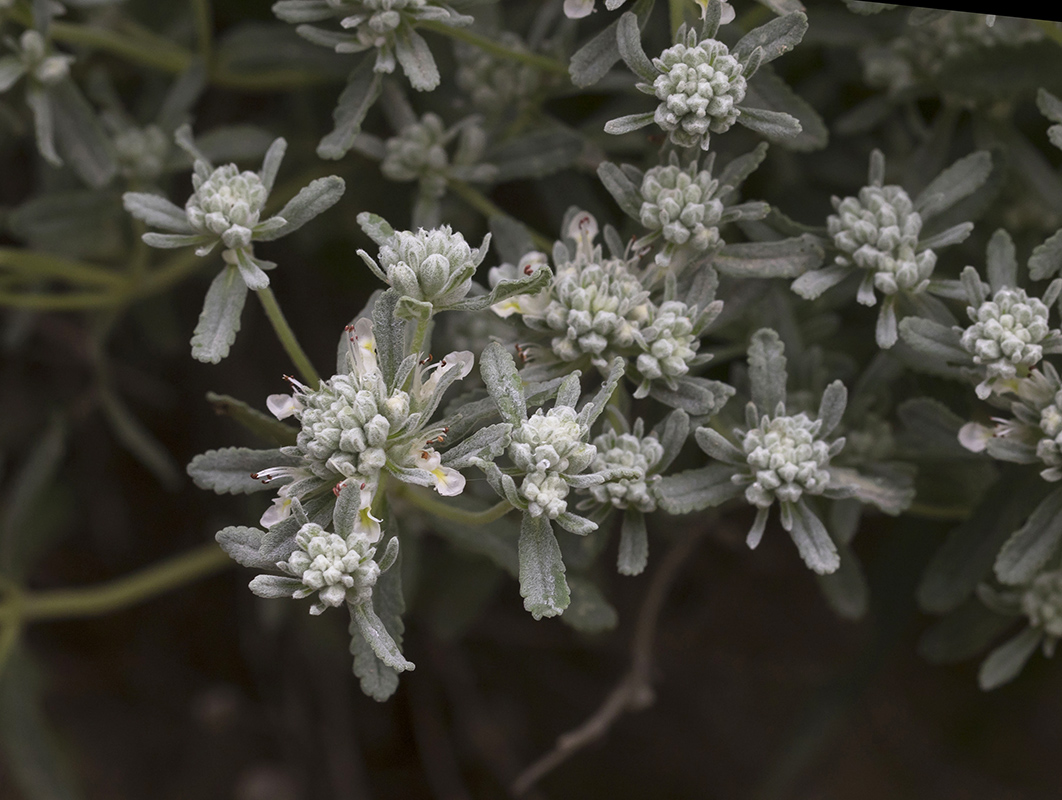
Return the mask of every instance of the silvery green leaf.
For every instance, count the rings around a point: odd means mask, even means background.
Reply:
[[[513,357],[498,342],[491,342],[483,351],[480,361],[480,370],[484,382],[503,418],[515,426],[527,419],[527,408],[522,384]]]
[[[733,159],[721,170],[717,176],[721,186],[729,186],[735,189],[739,188],[744,182],[759,166],[763,162],[769,146],[767,142],[761,142],[750,152]]]
[[[1042,88],[1037,89],[1036,103],[1041,113],[1051,121],[1057,123],[1062,123],[1062,102],[1054,95]]]
[[[969,458],[973,455],[959,442],[958,433],[965,421],[940,402],[929,397],[910,398],[898,407],[897,414],[904,427],[904,434],[914,448],[931,456]]]
[[[988,178],[992,170],[992,159],[989,152],[982,150],[973,153],[960,159],[946,169],[926,187],[914,200],[914,207],[922,216],[924,222],[950,208],[982,186]]]
[[[230,417],[254,435],[272,444],[280,446],[295,445],[297,430],[275,418],[252,407],[245,402],[231,396],[208,392],[206,398],[217,414]]]
[[[544,267],[536,270],[530,275],[521,277],[517,279],[503,279],[496,284],[488,295],[452,304],[451,308],[458,309],[466,308],[473,311],[481,310],[520,294],[536,294],[546,288],[552,280],[552,273],[548,268]]]
[[[433,316],[434,310],[432,303],[425,301],[419,300],[407,295],[399,295],[395,308],[395,313],[397,318],[404,320],[418,322],[427,322]]]
[[[194,457],[187,467],[187,472],[199,488],[212,490],[218,494],[248,494],[261,491],[268,491],[282,485],[282,481],[265,484],[251,475],[272,467],[283,466],[296,466],[302,462],[299,457],[288,456],[276,449],[263,450],[229,447],[205,452]]]
[[[839,284],[852,273],[852,268],[848,266],[836,265],[830,265],[823,268],[810,270],[796,278],[791,285],[791,290],[808,301],[816,299],[829,289]]]
[[[631,576],[641,574],[644,570],[647,564],[649,545],[644,513],[634,508],[627,508],[623,513],[617,562],[617,569],[620,574]]]
[[[918,246],[918,251],[931,250],[936,250],[965,241],[973,230],[973,223],[965,222],[950,227],[941,232],[919,241]]]
[[[337,175],[314,180],[305,187],[281,209],[278,215],[285,220],[285,224],[263,235],[255,235],[255,241],[272,241],[293,232],[334,205],[342,196],[345,190],[345,182]]]
[[[560,620],[581,633],[599,633],[614,629],[618,622],[618,615],[615,609],[604,597],[595,583],[584,575],[573,575],[568,578],[571,597],[571,602]]]
[[[758,108],[751,108],[743,105],[739,107],[740,113],[737,119],[738,123],[760,134],[772,142],[784,145],[786,141],[799,135],[802,131],[801,123],[796,117],[784,112]]]
[[[721,382],[700,377],[685,375],[674,380],[676,385],[674,389],[659,381],[654,381],[650,387],[649,396],[671,408],[680,409],[692,416],[712,416],[720,411],[735,391],[733,387]]]
[[[67,760],[65,749],[60,746],[45,714],[39,670],[20,645],[14,644],[6,662],[4,672],[0,679],[0,750],[5,768],[5,792],[29,800],[80,800],[84,795]]]
[[[374,610],[371,601],[353,605],[348,605],[352,618],[361,636],[384,665],[398,672],[414,670],[414,664],[404,658],[398,645]]]
[[[269,284],[269,279],[259,262],[244,248],[240,248],[234,251],[236,255],[236,263],[240,276],[249,289],[257,291],[266,288]]]
[[[1029,276],[1034,280],[1044,280],[1054,277],[1062,267],[1062,229],[1060,229],[1035,248],[1028,262]]]
[[[915,492],[911,486],[879,475],[866,475],[848,468],[830,466],[830,487],[843,488],[851,492],[851,496],[867,504],[873,505],[886,514],[896,516],[903,512],[913,501]]]
[[[249,582],[249,588],[256,596],[266,599],[292,598],[293,594],[304,587],[302,581],[296,578],[269,574],[264,574],[257,576]]]
[[[840,422],[846,408],[848,395],[846,387],[839,379],[826,386],[820,403],[817,418],[823,423],[818,436],[825,436],[831,433]]]
[[[382,574],[391,569],[397,562],[400,548],[398,536],[392,536],[388,541],[381,556],[377,561]]]
[[[218,241],[213,237],[200,234],[164,234],[148,232],[142,235],[142,240],[150,246],[163,249],[172,249],[194,245],[200,245]]]
[[[398,368],[405,354],[405,324],[398,316],[396,311],[399,297],[395,289],[388,289],[378,297],[372,308],[373,334],[376,344],[377,361],[387,386],[393,385]]]
[[[702,450],[711,457],[719,461],[730,464],[746,464],[745,454],[720,433],[712,428],[700,427],[695,430],[695,439]]]
[[[918,317],[907,317],[898,324],[898,331],[904,342],[919,352],[948,362],[962,364],[971,363],[971,357],[960,343],[960,334],[952,328],[931,320]]]
[[[787,135],[777,140],[780,146],[798,152],[810,152],[826,147],[829,137],[828,128],[819,113],[805,100],[795,93],[789,85],[775,74],[769,66],[759,70],[754,78],[749,82],[744,102],[756,109],[767,109],[785,114],[797,121],[799,130],[794,136]]]
[[[1043,632],[1037,628],[1028,627],[1010,640],[992,651],[982,663],[978,675],[978,682],[981,689],[987,691],[994,689],[1014,679],[1020,672],[1043,639]]]
[[[26,71],[20,59],[15,56],[6,56],[0,59],[0,93],[5,92],[9,89],[24,75]]]
[[[690,420],[687,412],[681,409],[675,409],[654,429],[653,434],[661,444],[663,453],[655,468],[657,473],[664,473],[679,455],[689,435]]]
[[[328,20],[333,16],[335,7],[324,0],[279,0],[272,5],[272,11],[277,17],[285,22],[296,24]]]
[[[603,130],[607,133],[615,135],[620,135],[632,132],[640,129],[650,124],[654,121],[654,112],[648,112],[646,113],[628,115],[613,119],[606,123]]]
[[[822,575],[835,572],[839,568],[840,560],[836,546],[819,518],[807,505],[803,498],[790,505],[792,524],[790,535],[806,565],[816,573]]]
[[[241,526],[229,526],[216,533],[215,539],[220,547],[234,560],[241,565],[249,568],[270,570],[276,568],[276,563],[263,558],[260,551],[265,532],[257,528]]]
[[[769,328],[762,328],[751,337],[748,353],[748,369],[751,397],[761,414],[774,415],[777,405],[786,403],[787,369],[784,345],[776,332]]]
[[[555,126],[551,128],[531,132],[512,139],[493,149],[483,158],[496,168],[492,174],[492,180],[498,182],[544,177],[569,167],[579,158],[584,146],[583,137],[566,127]]]
[[[164,487],[171,491],[175,491],[181,486],[180,468],[170,453],[146,427],[132,413],[117,394],[107,384],[101,384],[97,388],[101,409],[116,438]]]
[[[361,501],[360,483],[356,480],[349,480],[342,483],[342,488],[336,498],[335,507],[333,511],[333,524],[335,532],[340,536],[345,538],[351,534],[360,521]]]
[[[839,566],[835,572],[816,576],[818,583],[829,605],[842,619],[855,620],[861,619],[866,613],[868,607],[869,589],[865,575],[858,559],[847,545],[838,544]]]
[[[1017,470],[1004,472],[1003,477],[985,493],[982,501],[972,512],[969,518],[951,531],[925,570],[917,591],[918,602],[924,610],[934,613],[943,613],[954,609],[973,593],[977,585],[989,575],[1000,549],[1015,529],[1043,497],[1047,488],[1043,481],[1029,481],[1028,476]]]
[[[339,97],[333,113],[334,129],[321,140],[317,148],[317,155],[321,158],[338,160],[352,147],[367,113],[380,94],[382,87],[382,76],[373,69],[374,60],[370,55],[362,59],[349,76],[347,85]]]
[[[661,507],[669,513],[679,515],[717,506],[742,494],[744,488],[730,480],[735,473],[734,466],[717,463],[702,468],[690,470],[666,476],[656,484],[655,493]]]
[[[659,72],[646,55],[641,45],[641,33],[638,17],[632,12],[626,12],[619,19],[616,30],[616,38],[620,56],[633,73],[644,81],[651,83],[658,76]]]
[[[557,516],[555,521],[565,530],[571,533],[581,536],[587,535],[598,529],[597,523],[568,511],[566,511]]]
[[[282,137],[277,137],[270,145],[264,156],[262,167],[259,172],[261,182],[267,193],[272,191],[281,164],[287,149],[287,141]]]
[[[357,217],[358,226],[377,244],[382,246],[390,240],[395,234],[394,228],[384,219],[378,215],[367,212],[360,212]]]
[[[570,591],[565,579],[565,569],[558,544],[549,520],[543,516],[535,517],[525,512],[523,517],[519,542],[519,569],[520,593],[524,600],[524,607],[536,620],[561,614],[570,603]]]
[[[567,376],[557,391],[556,406],[567,406],[573,408],[577,405],[581,394],[581,373],[577,370]]]
[[[395,54],[412,87],[419,91],[431,91],[439,85],[440,73],[426,41],[408,25],[400,25],[395,32]]]
[[[995,562],[995,574],[1002,583],[1016,585],[1030,582],[1043,567],[1056,555],[1062,542],[1062,488],[1058,488],[1041,501],[1024,525],[1012,534],[1000,550]]]
[[[623,211],[629,216],[635,219],[639,218],[641,206],[643,201],[639,189],[624,172],[620,167],[610,162],[605,161],[600,164],[597,171],[599,178],[606,189],[612,196]]]
[[[956,663],[967,660],[983,650],[1005,630],[1014,625],[1014,617],[1002,616],[988,609],[976,598],[970,598],[939,620],[922,635],[918,644],[918,654],[933,664]]]
[[[590,40],[573,55],[569,67],[569,72],[573,83],[579,87],[586,87],[600,80],[620,58],[620,53],[616,33],[619,19],[610,24]],[[632,10],[637,15],[640,25],[644,27],[652,10],[655,0],[639,0],[634,5]]]
[[[989,241],[986,252],[986,264],[988,281],[994,293],[1004,287],[1017,287],[1017,273],[1018,265],[1014,243],[1009,234],[1003,229],[998,229],[993,234]]]
[[[526,509],[527,503],[520,496],[512,476],[503,473],[495,462],[478,459],[473,462],[476,467],[483,471],[488,483],[495,492],[517,508]]]
[[[993,459],[1019,464],[1034,464],[1040,462],[1034,446],[1014,439],[1003,437],[991,437],[986,444],[986,451]]]
[[[617,386],[623,377],[626,365],[625,360],[617,356],[610,364],[608,376],[596,394],[580,409],[577,419],[581,425],[592,426],[604,411]]]
[[[875,335],[877,345],[882,349],[888,349],[894,346],[898,340],[896,305],[895,295],[889,295],[881,304],[876,324]]]
[[[455,469],[463,469],[473,465],[473,459],[478,458],[488,461],[492,461],[499,457],[509,445],[512,428],[511,423],[497,423],[477,430],[468,438],[448,449],[442,455],[442,464]]]
[[[94,188],[99,188],[107,184],[113,177],[118,167],[111,142],[93,110],[72,80],[64,80],[50,88],[56,143],[66,162],[83,181]]]
[[[822,265],[825,253],[812,235],[805,234],[801,236],[766,242],[755,242],[727,245],[713,257],[712,264],[720,273],[734,277],[755,278],[795,278]]]
[[[754,29],[740,39],[731,49],[731,53],[742,62],[754,50],[758,47],[763,49],[762,63],[768,63],[794,48],[802,39],[808,28],[807,17],[800,10],[774,19],[767,23]]]
[[[38,150],[43,158],[53,166],[60,167],[63,163],[55,149],[55,130],[53,105],[49,94],[44,90],[30,85],[26,91],[26,101],[34,117],[35,136]]]
[[[134,192],[125,192],[122,197],[124,208],[136,218],[153,227],[180,234],[194,234],[194,230],[188,222],[185,211],[165,198],[154,194]]]

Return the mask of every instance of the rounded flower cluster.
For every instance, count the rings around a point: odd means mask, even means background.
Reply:
[[[1039,574],[1026,589],[1021,598],[1021,606],[1032,626],[1042,629],[1047,636],[1055,638],[1062,638],[1062,569]]]
[[[816,438],[822,422],[812,420],[804,413],[793,416],[764,417],[759,426],[748,431],[742,443],[747,462],[755,481],[745,489],[745,496],[749,503],[762,508],[768,507],[776,500],[792,503],[798,501],[804,493],[816,496],[826,490],[829,478],[830,447],[824,440]]]
[[[714,196],[719,184],[708,171],[701,171],[692,177],[688,171],[674,165],[653,167],[644,176],[640,190],[643,201],[640,212],[640,221],[648,230],[661,231],[665,241],[678,245],[690,243],[695,250],[702,251],[720,242],[718,227],[724,208],[723,203]]]
[[[689,362],[695,357],[699,341],[694,334],[690,308],[683,301],[667,301],[652,309],[650,324],[641,331],[646,352],[639,355],[635,365],[638,372],[646,379],[653,380],[662,378],[668,380],[684,375],[689,371]]]
[[[345,17],[342,21],[344,27],[355,28],[358,41],[364,48],[385,48],[402,22],[402,14],[413,12],[424,8],[427,4],[427,0],[360,0],[356,5],[361,13]],[[333,0],[329,0],[329,5],[339,5]]]
[[[43,36],[38,31],[30,29],[23,32],[19,39],[19,50],[18,57],[22,64],[24,72],[32,79],[44,85],[53,85],[68,77],[70,65],[74,60],[72,56],[60,55],[47,55],[48,47]]]
[[[1062,390],[1055,395],[1053,402],[1045,406],[1041,411],[1040,426],[1043,436],[1037,444],[1037,456],[1050,468],[1041,473],[1047,480],[1062,480]]]
[[[371,478],[377,475],[387,461],[386,445],[391,429],[404,423],[410,412],[410,398],[407,392],[398,390],[381,403],[374,392],[359,385],[359,381],[352,375],[340,374],[322,382],[318,391],[308,390],[300,395],[293,414],[302,426],[297,436],[296,446],[305,459],[306,465],[317,477],[330,480],[337,476]]]
[[[827,218],[828,230],[836,246],[846,255],[839,255],[836,260],[839,265],[854,265],[874,272],[874,286],[887,296],[902,290],[921,291],[927,285],[936,263],[936,254],[930,249],[916,252],[922,221],[920,214],[914,211],[912,201],[902,187],[890,185],[881,187],[868,186],[861,189],[858,197],[834,198],[833,203],[838,213]]]
[[[712,39],[707,39],[691,46],[681,42],[666,49],[653,62],[660,72],[653,84],[654,94],[661,101],[655,113],[655,122],[669,133],[672,142],[683,147],[701,146],[710,133],[723,133],[733,125],[740,113],[736,105],[745,98],[746,84],[742,64],[730,54],[726,44]]]
[[[968,315],[974,324],[965,329],[961,337],[961,344],[973,357],[974,363],[986,366],[989,379],[1001,378],[1007,381],[1016,377],[1018,366],[1030,368],[1040,362],[1043,355],[1041,343],[1050,333],[1048,308],[1040,299],[1028,296],[1024,290],[1019,288],[1005,287],[996,292],[992,299],[984,301],[978,308],[968,307]]]
[[[455,77],[458,87],[469,96],[474,106],[490,114],[494,114],[522,103],[531,97],[539,87],[541,73],[535,67],[515,60],[498,58],[477,47],[458,42],[454,49],[457,60],[457,69]],[[496,38],[499,43],[512,51],[527,52],[527,48],[519,36],[506,30]]]
[[[385,141],[385,153],[380,170],[387,178],[397,181],[412,181],[439,174],[446,170],[449,160],[445,148],[447,130],[441,118],[433,113],[427,113],[418,121],[406,126],[399,134]]]
[[[380,567],[373,559],[375,549],[364,534],[352,533],[345,539],[334,533],[329,533],[316,523],[307,523],[301,527],[296,537],[297,548],[287,560],[277,563],[280,569],[302,581],[305,588],[295,592],[294,597],[300,599],[317,592],[319,601],[311,607],[310,614],[321,614],[326,607],[337,607],[347,602],[355,604],[367,601],[380,574]]]
[[[618,469],[635,470],[638,477],[613,480],[588,488],[591,495],[600,503],[610,505],[620,509],[631,507],[646,513],[656,510],[656,500],[651,491],[651,484],[659,480],[659,476],[651,474],[664,455],[663,448],[657,438],[650,436],[642,438],[628,433],[621,434],[610,430],[594,439],[593,444],[598,452],[591,466],[591,472],[605,472]]]
[[[542,314],[548,328],[558,333],[552,340],[552,350],[560,360],[572,361],[587,353],[597,357],[610,348],[628,348],[637,341],[640,328],[648,319],[651,307],[648,293],[621,259],[611,259],[596,263],[584,263],[580,260],[559,268],[554,281],[552,298]]]
[[[552,520],[567,510],[567,496],[571,488],[563,475],[581,473],[592,463],[597,453],[596,446],[587,442],[588,428],[579,422],[576,411],[569,406],[559,406],[544,412],[540,409],[513,431],[508,453],[514,464],[526,475],[518,490],[529,503],[528,511],[533,516],[546,516]]]
[[[415,233],[407,231],[398,232],[380,247],[379,256],[381,266],[389,282],[400,294],[441,306],[460,300],[465,297],[471,287],[473,274],[484,255],[474,253],[460,232],[453,232],[449,225],[429,230],[421,229]]]
[[[127,127],[115,133],[113,141],[120,171],[123,176],[130,179],[152,181],[158,178],[164,171],[171,144],[170,138],[156,125],[149,125],[143,128]]]
[[[206,180],[193,173],[194,192],[187,202],[185,209],[188,222],[197,233],[219,236],[228,248],[238,248],[250,245],[253,227],[258,224],[260,215],[268,196],[268,191],[258,174],[250,171],[240,172],[235,163],[216,168]]]

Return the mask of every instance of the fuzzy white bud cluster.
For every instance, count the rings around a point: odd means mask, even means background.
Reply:
[[[438,115],[429,112],[423,115],[420,120],[404,127],[397,135],[390,138],[385,142],[385,154],[381,164],[381,171],[387,178],[397,181],[411,181],[441,175],[449,165],[449,158],[445,148],[447,130],[442,120]]]
[[[456,80],[458,87],[470,97],[473,105],[489,114],[496,114],[505,109],[510,109],[528,100],[540,86],[541,72],[533,66],[511,59],[499,58],[479,48],[459,41],[454,48],[457,63]],[[518,35],[505,30],[497,37],[497,41],[509,50],[517,52],[528,52],[527,48]]]
[[[302,581],[304,588],[295,592],[293,597],[300,600],[317,592],[319,602],[310,607],[310,614],[319,615],[328,607],[338,607],[347,602],[356,604],[368,601],[381,571],[379,566],[373,559],[376,550],[365,534],[354,532],[345,539],[334,533],[329,533],[314,522],[302,525],[296,537],[297,549],[292,552],[287,561],[280,561],[277,566],[284,572]]]
[[[599,357],[609,348],[629,348],[637,341],[641,327],[648,321],[651,307],[649,294],[621,259],[602,260],[598,263],[584,263],[581,258],[559,267],[554,279],[552,298],[541,316],[549,329],[558,333],[552,340],[552,350],[557,357],[565,361],[575,360],[586,354]]]
[[[645,173],[640,190],[643,201],[640,211],[640,221],[647,229],[661,232],[665,241],[678,245],[689,243],[696,251],[704,251],[720,242],[718,227],[724,208],[722,201],[713,196],[720,185],[706,169],[691,175],[689,171],[674,165],[653,167]]]
[[[144,128],[132,127],[125,127],[114,134],[113,141],[120,172],[124,177],[137,180],[152,181],[162,176],[171,147],[171,140],[157,125],[148,125]]]
[[[185,209],[188,222],[196,232],[220,237],[227,248],[236,249],[248,246],[252,239],[252,229],[258,224],[260,215],[268,196],[268,191],[257,172],[242,171],[233,163],[216,168],[206,179],[196,174],[192,176],[194,192],[187,202]]]
[[[1037,444],[1036,455],[1050,468],[1041,473],[1045,479],[1053,481],[1062,480],[1062,390],[1055,394],[1054,401],[1044,406],[1041,411],[1040,426],[1043,436]]]
[[[596,447],[587,441],[589,433],[587,426],[579,423],[576,410],[567,406],[559,406],[544,412],[540,409],[513,431],[508,453],[513,462],[526,476],[518,490],[528,502],[528,512],[533,516],[546,516],[552,520],[567,510],[567,496],[571,488],[563,475],[581,473],[592,463],[597,453]]]
[[[653,82],[654,93],[660,101],[654,119],[661,128],[668,131],[672,142],[683,147],[702,146],[702,141],[711,133],[723,133],[733,125],[740,113],[737,106],[746,96],[746,83],[742,64],[730,54],[726,44],[709,38],[696,43],[691,36],[688,41],[678,43],[666,49],[652,61],[660,73]]]
[[[653,307],[648,325],[641,330],[645,351],[637,357],[635,368],[641,376],[650,380],[663,378],[672,379],[686,374],[689,370],[689,362],[696,357],[699,341],[693,332],[692,311],[683,301],[666,301],[657,307]]]
[[[630,507],[646,513],[654,511],[657,505],[650,486],[660,478],[651,473],[664,456],[663,447],[657,438],[652,436],[640,437],[627,433],[620,434],[613,430],[608,430],[593,440],[597,453],[591,465],[591,472],[604,472],[621,469],[637,472],[637,477],[614,479],[588,489],[591,495],[600,503],[623,509]]]
[[[984,301],[978,308],[968,307],[968,315],[974,324],[965,329],[961,337],[961,344],[973,357],[974,362],[987,368],[988,379],[1010,380],[1016,377],[1018,367],[1032,368],[1043,358],[1043,350],[1040,343],[1052,332],[1049,325],[1049,309],[1040,299],[1028,296],[1022,288],[1004,287],[995,293],[992,299]]]
[[[867,186],[861,189],[858,197],[834,198],[833,203],[838,213],[828,218],[827,225],[835,245],[846,255],[839,255],[836,260],[839,265],[854,265],[874,272],[874,287],[888,296],[902,290],[920,292],[927,286],[936,262],[936,254],[931,250],[916,251],[922,220],[905,190],[897,185],[884,186]]]
[[[463,299],[471,288],[472,278],[484,254],[474,252],[460,232],[453,232],[449,225],[429,230],[421,229],[415,233],[408,231],[399,231],[380,247],[379,256],[380,264],[389,282],[400,294],[441,306]]]
[[[817,436],[822,421],[810,419],[804,412],[793,416],[762,417],[760,425],[746,432],[742,446],[755,481],[745,489],[745,496],[749,503],[762,508],[768,507],[776,500],[792,503],[798,501],[804,494],[819,495],[826,489],[829,480],[830,444]]]
[[[18,49],[18,57],[26,74],[33,80],[47,86],[56,84],[69,76],[70,64],[74,61],[73,57],[65,55],[48,55],[48,44],[38,31],[30,29],[23,32],[19,38]]]
[[[1021,607],[1032,626],[1042,629],[1046,635],[1055,639],[1062,638],[1062,569],[1039,574],[1026,588],[1021,598]]]
[[[353,28],[360,44],[367,48],[381,48],[387,46],[402,22],[403,12],[408,13],[423,9],[427,4],[427,0],[357,0],[353,3],[333,0],[329,0],[329,5],[352,5],[351,11],[359,12],[342,18],[343,28]]]

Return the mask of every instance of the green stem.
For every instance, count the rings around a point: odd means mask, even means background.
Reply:
[[[465,510],[437,499],[433,493],[412,488],[403,484],[398,487],[396,491],[400,496],[419,508],[437,517],[461,524],[473,526],[483,525],[498,520],[514,508],[508,500],[503,500],[491,507],[477,512]]]
[[[970,508],[963,506],[935,506],[931,504],[915,502],[911,504],[903,513],[910,516],[933,520],[954,521],[963,521],[969,518],[971,513]]]
[[[144,297],[164,292],[210,262],[195,255],[193,250],[189,250],[172,258],[161,267],[148,274],[140,283],[134,292],[137,297]]]
[[[23,248],[0,248],[0,270],[24,275],[35,280],[44,277],[58,279],[71,283],[89,285],[111,289],[121,287],[125,284],[125,277],[104,267],[84,262],[64,258]]]
[[[564,76],[568,76],[568,67],[563,62],[544,56],[508,48],[492,38],[478,34],[466,28],[459,28],[447,25],[437,21],[427,20],[418,23],[418,28],[431,31],[475,46],[486,52],[501,58],[522,62],[546,72]]]
[[[50,29],[53,40],[67,44],[90,47],[121,57],[128,61],[175,74],[183,73],[191,64],[193,57],[191,53],[167,39],[155,37],[148,43],[108,29],[76,23],[53,22]]]
[[[17,605],[16,608],[16,613],[12,615],[11,619],[4,619],[0,620],[0,676],[2,676],[7,662],[13,652],[21,633],[22,627],[21,621],[17,614]]]
[[[295,367],[305,381],[316,389],[320,383],[320,379],[312,364],[301,347],[294,333],[283,314],[270,287],[266,286],[262,289],[256,291],[268,318],[274,329],[284,349],[292,361]]]
[[[217,572],[232,562],[216,544],[209,543],[135,573],[105,583],[78,589],[65,589],[23,594],[16,608],[20,608],[19,618],[24,621],[34,621],[92,617],[133,606],[166,592]]]
[[[496,216],[510,216],[481,192],[465,182],[449,178],[447,182],[448,187],[464,201],[488,218]],[[535,247],[544,252],[548,253],[552,251],[553,243],[550,239],[528,228],[528,232]]]
[[[432,323],[431,316],[418,321],[413,336],[412,342],[410,348],[410,352],[418,355],[424,351],[429,329]]]
[[[674,37],[678,30],[685,22],[685,8],[689,0],[669,0],[669,14],[672,37]]]
[[[64,311],[106,308],[121,303],[124,293],[82,293],[60,294],[5,292],[0,292],[0,306],[47,311]]]
[[[211,6],[211,0],[192,0],[193,11],[195,20],[196,33],[200,54],[205,64],[210,64],[213,50],[213,16]]]

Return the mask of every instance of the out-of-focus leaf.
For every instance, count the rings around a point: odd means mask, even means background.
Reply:
[[[568,579],[571,596],[570,604],[560,619],[576,630],[585,633],[598,633],[614,629],[618,621],[618,615],[615,609],[605,598],[592,580],[582,575],[572,575]]]
[[[561,127],[547,129],[533,132],[513,139],[490,151],[484,160],[496,166],[494,178],[497,182],[543,177],[569,167],[581,154],[583,147],[583,138],[574,132]]]
[[[101,408],[115,435],[124,447],[170,491],[175,491],[181,484],[181,471],[173,457],[156,438],[133,414],[119,397],[108,386],[102,385],[98,389]]]
[[[756,108],[763,108],[786,113],[798,121],[801,130],[798,134],[777,140],[779,146],[799,152],[808,152],[825,148],[828,142],[829,132],[825,122],[816,110],[768,67],[762,67],[748,84],[745,102]]]
[[[117,167],[113,146],[92,108],[74,83],[65,79],[52,87],[50,93],[53,109],[56,143],[66,163],[91,187],[99,188],[105,185],[114,177]]]

